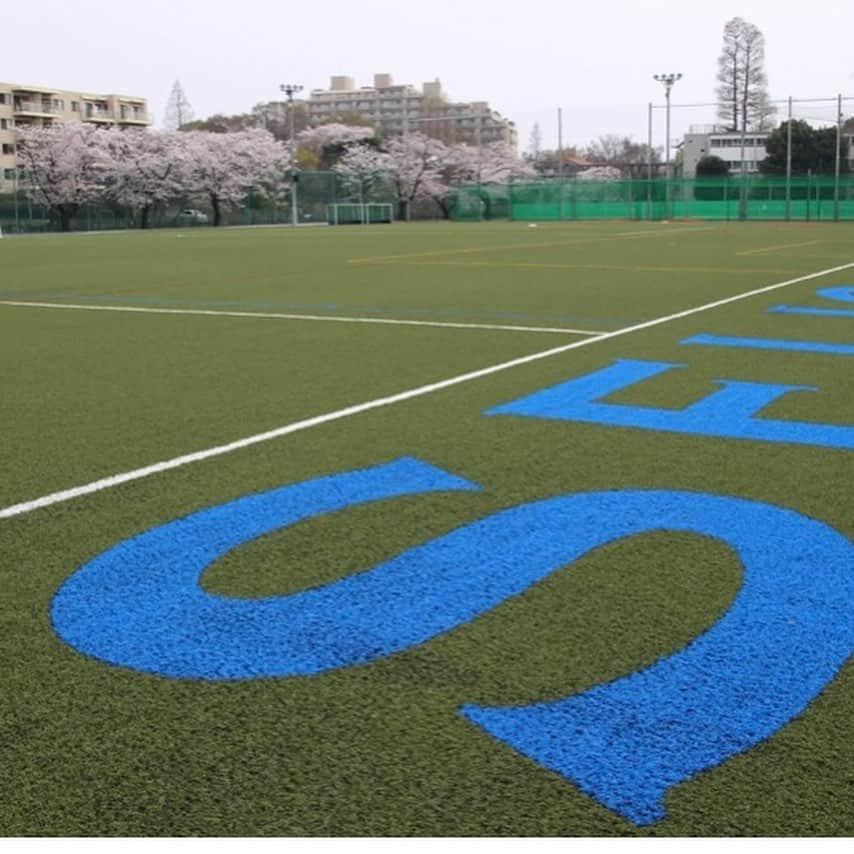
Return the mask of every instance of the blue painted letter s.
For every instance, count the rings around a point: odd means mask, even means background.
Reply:
[[[644,824],[664,817],[663,796],[671,787],[763,741],[801,712],[836,674],[854,647],[854,547],[832,528],[791,511],[747,500],[696,493],[651,490],[599,492],[554,497],[501,511],[416,547],[369,570],[314,589],[270,599],[240,600],[207,594],[197,586],[203,570],[228,550],[296,521],[368,501],[438,490],[473,490],[473,484],[416,460],[406,459],[356,472],[342,473],[243,498],[173,521],[119,544],[82,567],[58,590],[51,613],[58,636],[81,652],[112,663],[166,676],[215,680],[313,674],[366,663],[405,650],[470,621],[593,550],[616,540],[662,529],[691,532],[720,539],[734,550],[744,566],[744,583],[730,610],[711,628],[684,649],[638,672],[574,696],[521,708],[465,706],[464,718],[533,760],[575,782],[584,791],[635,823]]]

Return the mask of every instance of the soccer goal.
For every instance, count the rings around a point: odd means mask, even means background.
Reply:
[[[393,219],[393,205],[389,203],[338,203],[328,205],[328,222],[330,225],[392,223]]]

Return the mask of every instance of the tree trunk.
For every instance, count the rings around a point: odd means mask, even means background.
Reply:
[[[71,220],[76,213],[79,206],[76,204],[60,204],[55,207],[60,219],[60,228],[62,232],[71,232]]]
[[[142,207],[141,212],[141,221],[140,225],[141,229],[146,229],[150,228],[150,219],[151,205],[147,204]]]
[[[221,212],[220,201],[217,195],[212,193],[210,196],[214,217],[213,225],[216,227],[221,225]]]

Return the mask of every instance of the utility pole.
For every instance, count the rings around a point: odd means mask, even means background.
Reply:
[[[786,212],[785,217],[787,222],[791,220],[791,188],[792,166],[792,97],[789,95],[788,102],[787,141],[786,176]]]
[[[670,154],[671,132],[670,128],[671,110],[670,111],[671,104],[670,95],[673,85],[683,77],[681,73],[654,74],[654,79],[663,84],[665,88],[666,106],[666,139],[665,144],[666,170],[667,174],[666,183],[666,203],[665,208],[667,217],[671,217],[670,204],[670,185],[672,178],[672,168]]]
[[[280,84],[280,90],[287,96],[290,116],[290,132],[291,192],[291,226],[296,226],[298,222],[298,174],[296,164],[295,118],[294,95],[302,91],[304,86],[293,84]]]
[[[652,190],[652,175],[653,153],[653,104],[649,101],[648,108],[648,141],[647,164],[647,219],[651,221],[653,219]]]
[[[836,141],[835,164],[834,199],[834,221],[837,222],[839,218],[839,201],[840,181],[841,159],[842,129],[843,120],[842,109],[842,96],[840,93],[837,98],[837,126]]]
[[[557,112],[558,126],[558,181],[559,203],[559,220],[564,221],[564,207],[565,187],[563,179],[564,171],[564,162],[562,126],[562,108],[558,108]]]

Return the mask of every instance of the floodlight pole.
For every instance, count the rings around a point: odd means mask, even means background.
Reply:
[[[663,84],[665,88],[666,108],[666,136],[665,147],[666,151],[665,155],[666,159],[666,216],[670,217],[670,183],[672,179],[672,168],[670,156],[670,129],[671,107],[670,95],[673,84],[683,77],[681,73],[654,74],[654,79]]]
[[[291,192],[291,225],[296,226],[298,222],[298,201],[296,156],[294,95],[302,91],[304,86],[293,84],[281,84],[279,89],[287,95],[290,117],[290,132]]]

